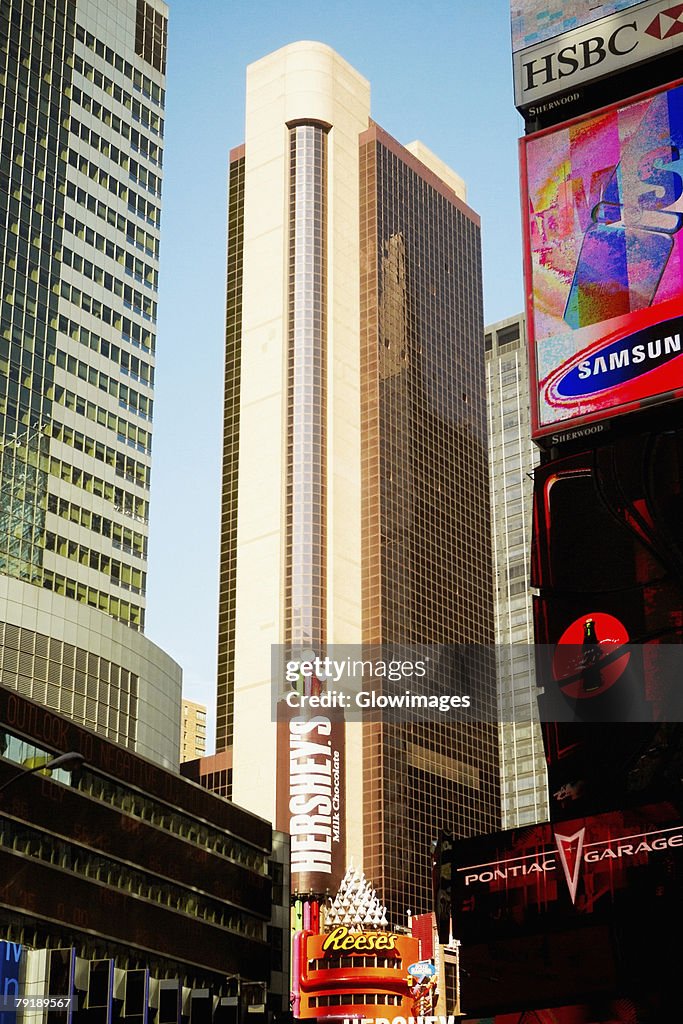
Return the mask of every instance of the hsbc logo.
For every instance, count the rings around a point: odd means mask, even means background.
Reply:
[[[478,865],[457,869],[457,873],[464,876],[464,885],[468,889],[479,884],[489,885],[495,882],[509,882],[514,879],[537,879],[561,870],[573,904],[575,904],[580,881],[586,866],[606,861],[612,862],[652,854],[671,849],[683,847],[683,830],[679,826],[617,838],[613,838],[586,843],[586,827],[566,836],[558,832],[553,833],[555,846],[537,854],[507,858],[490,864]]]
[[[657,15],[645,31],[654,38],[660,40],[668,39],[683,32],[683,4],[679,4],[664,11]]]
[[[651,0],[638,6],[607,17],[515,53],[514,58],[515,103],[522,110],[544,98],[579,86],[632,65],[666,54],[683,46],[683,4],[671,4],[670,0]]]

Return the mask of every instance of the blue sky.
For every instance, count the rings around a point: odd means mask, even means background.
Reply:
[[[517,313],[523,308],[517,146],[523,124],[513,105],[509,11],[509,0],[415,0],[315,3],[305,0],[169,0],[170,7],[159,312],[146,634],[183,666],[185,696],[209,704],[209,750],[213,750],[218,574],[226,226],[226,186],[228,151],[243,141],[245,68],[254,60],[297,39],[319,40],[331,46],[371,82],[372,118],[403,144],[418,138],[466,180],[469,203],[482,218],[485,319],[488,323]]]

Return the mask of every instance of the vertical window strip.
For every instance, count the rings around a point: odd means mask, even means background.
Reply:
[[[290,128],[289,247],[288,373],[287,560],[287,592],[286,635],[288,643],[320,646],[325,642],[326,404],[327,225],[326,220],[327,192],[327,133],[321,126],[304,124]]]

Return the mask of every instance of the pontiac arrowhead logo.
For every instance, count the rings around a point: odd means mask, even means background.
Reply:
[[[565,836],[555,833],[555,841],[573,904],[575,902],[581,863],[581,857],[585,834],[585,826],[571,836]]]
[[[683,32],[683,4],[679,4],[664,11],[659,13],[645,30],[646,33],[659,40],[664,40]]]

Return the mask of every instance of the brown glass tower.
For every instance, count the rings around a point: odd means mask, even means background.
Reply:
[[[365,644],[492,644],[492,587],[483,352],[479,218],[446,183],[377,126],[373,124],[360,138],[361,212],[361,301],[363,476],[363,628]],[[363,755],[363,866],[398,920],[407,907],[417,914],[431,908],[429,843],[444,826],[465,835],[494,830],[499,825],[498,736],[494,725],[447,722],[365,725]],[[469,681],[487,693],[492,720],[496,717],[491,679]],[[446,673],[442,681],[444,691],[452,688]]]
[[[225,421],[218,676],[217,750],[233,747],[234,800],[272,819],[282,782],[270,705],[270,644],[355,645],[444,645],[493,643],[493,617],[479,217],[467,206],[461,180],[418,142],[405,149],[369,119],[369,85],[327,46],[300,42],[268,56],[248,69],[246,143],[232,154],[230,176]],[[396,924],[431,907],[430,844],[443,827],[464,836],[494,830],[500,823],[495,685],[487,672],[457,682],[479,693],[491,714],[491,724],[450,719],[440,722],[346,723],[346,851],[371,879]],[[457,689],[448,668],[440,679],[445,690]]]

